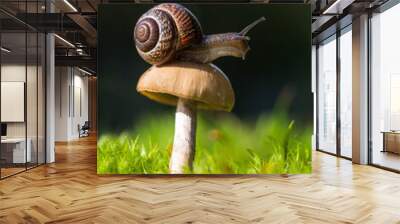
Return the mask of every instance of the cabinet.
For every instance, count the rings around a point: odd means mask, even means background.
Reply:
[[[400,154],[400,132],[382,132],[383,134],[383,152],[390,152]]]

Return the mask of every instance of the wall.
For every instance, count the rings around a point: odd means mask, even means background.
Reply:
[[[61,141],[69,139],[67,138],[69,130],[68,122],[69,112],[68,110],[69,106],[68,99],[69,101],[69,96],[68,96],[70,80],[69,69],[66,67],[56,67],[55,72],[56,73],[55,80],[56,78],[55,87],[55,122],[56,126],[55,131],[55,140]]]
[[[85,121],[88,121],[89,114],[88,107],[88,77],[77,69],[72,67],[56,67],[55,94],[55,121],[56,125],[55,138],[56,141],[67,141],[79,138],[78,125],[83,125]]]
[[[14,65],[8,64],[10,65],[2,65],[1,68],[1,81],[3,82],[16,81],[21,82],[25,82],[25,63],[24,65],[12,64]],[[25,137],[25,123],[21,122],[15,122],[10,123],[7,123],[7,137]],[[28,67],[28,71],[32,69],[32,67]],[[4,110],[7,108],[2,108],[0,109]],[[31,95],[33,94],[29,94],[27,95]]]
[[[36,114],[37,105],[36,84],[37,86],[36,73],[36,66],[27,66],[27,82],[25,80],[25,65],[11,64],[1,66],[1,75],[2,73],[1,82],[7,82],[14,81],[23,82],[27,83],[27,109],[28,134],[31,132],[36,132],[36,128],[37,112]],[[19,122],[8,123],[7,130],[8,137],[25,137],[25,123]],[[38,103],[39,108],[43,107],[43,102],[41,99]],[[41,69],[39,66],[39,74],[41,74]]]

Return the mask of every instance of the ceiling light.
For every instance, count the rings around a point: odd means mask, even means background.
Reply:
[[[12,51],[4,47],[1,47],[1,49],[0,47],[1,51],[8,53],[9,53]]]
[[[354,2],[354,0],[353,0],[337,0],[327,8],[324,10],[322,14],[340,14],[344,12],[342,11]]]
[[[56,34],[53,35],[63,42],[69,46],[73,48],[75,48],[75,45],[65,39],[60,36]]]
[[[67,0],[63,0],[65,4],[69,6],[69,8],[71,8],[74,12],[78,12],[78,10]]]
[[[86,55],[86,53],[82,50],[84,49],[78,48],[77,47],[76,51],[78,55]]]
[[[94,75],[93,74],[83,69],[78,67],[78,70],[90,76]]]

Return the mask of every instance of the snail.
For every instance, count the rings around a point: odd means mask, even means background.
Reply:
[[[248,41],[251,39],[245,35],[255,26],[266,19],[262,17],[244,28],[241,32],[235,33],[225,33],[208,35],[204,35],[200,24],[197,18],[188,9],[181,5],[176,3],[163,3],[152,8],[140,17],[134,29],[134,41],[139,55],[147,62],[154,65],[160,65],[175,60],[187,61],[199,63],[209,63],[221,57],[228,56],[238,57],[244,59],[249,49]]]

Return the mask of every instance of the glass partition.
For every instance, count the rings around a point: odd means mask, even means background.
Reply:
[[[0,100],[1,141],[0,148],[0,177],[1,179],[37,166],[37,165],[45,163],[45,57],[46,59],[45,48],[46,40],[44,34],[29,25],[1,12],[0,13],[0,45],[1,49],[0,64],[0,91],[1,95]],[[20,12],[38,13],[43,11],[42,5],[44,1],[25,2],[20,1],[19,6]]]
[[[26,170],[26,162],[31,162],[31,150],[27,150],[26,137],[26,96],[26,81],[27,69],[26,65],[27,55],[26,40],[26,32],[19,32],[5,33],[3,32],[1,36],[2,55],[1,58],[1,88],[1,123],[2,129],[1,144],[2,178]]]

